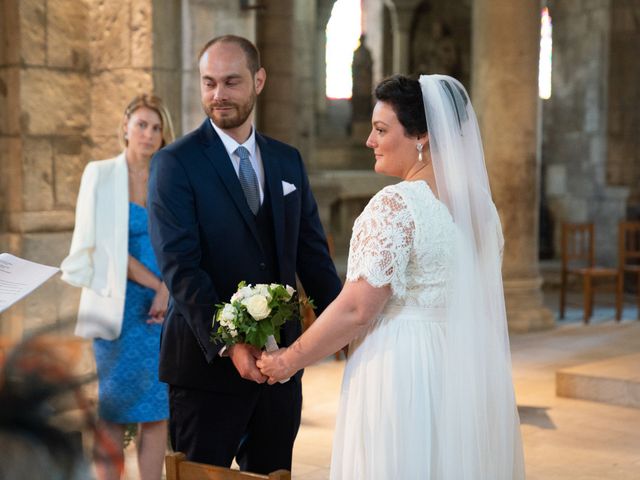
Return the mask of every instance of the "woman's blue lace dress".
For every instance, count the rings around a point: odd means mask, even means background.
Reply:
[[[123,323],[120,337],[112,341],[100,339],[94,339],[94,350],[97,366],[99,389],[99,416],[105,420],[116,423],[132,423],[156,421],[167,419],[169,415],[168,406],[168,386],[158,380],[159,347],[161,328],[160,324],[147,324],[148,314],[155,292],[128,279],[127,283]],[[147,212],[145,208],[130,202],[129,207],[129,254],[138,260],[158,277],[159,271],[151,245],[147,229]]]

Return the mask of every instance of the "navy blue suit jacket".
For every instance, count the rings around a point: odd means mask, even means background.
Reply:
[[[208,118],[199,128],[156,153],[152,160],[148,197],[150,237],[163,277],[172,295],[163,328],[160,357],[160,379],[168,384],[214,391],[235,392],[257,385],[241,378],[229,358],[218,356],[222,345],[209,342],[216,303],[228,301],[242,279],[254,284],[264,266],[264,252],[260,242],[253,217],[228,154]],[[295,286],[297,274],[305,289],[321,311],[339,294],[341,284],[329,255],[326,241],[300,153],[290,146],[255,133],[264,168],[266,190],[269,194],[280,283]],[[285,324],[280,342],[284,346],[291,344],[301,333],[301,323],[293,321]],[[295,185],[296,191],[283,196],[282,180]]]

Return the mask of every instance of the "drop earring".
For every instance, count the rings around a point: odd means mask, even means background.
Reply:
[[[418,152],[418,160],[419,162],[423,162],[422,150],[424,145],[421,143],[417,143],[416,146],[416,148]]]

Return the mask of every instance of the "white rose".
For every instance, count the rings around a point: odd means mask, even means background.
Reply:
[[[291,298],[295,292],[295,289],[292,287],[288,285],[285,286],[286,290],[289,295],[289,298]]]
[[[233,321],[236,315],[236,311],[234,307],[230,304],[226,304],[223,308],[219,319],[221,323],[227,323],[227,324]]]
[[[254,290],[254,294],[260,295],[263,296],[268,300],[272,299],[268,289],[269,287],[265,284],[259,284],[255,286]]]
[[[265,318],[270,314],[271,310],[268,306],[268,302],[266,298],[261,295],[255,295],[242,301],[251,316],[256,320],[261,320]]]
[[[248,286],[243,287],[233,294],[231,298],[231,302],[238,301],[242,301],[242,300],[250,297],[254,294],[252,288],[249,284]]]

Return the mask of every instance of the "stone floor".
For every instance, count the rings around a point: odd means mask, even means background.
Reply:
[[[560,369],[608,358],[640,352],[640,325],[634,308],[626,308],[622,323],[613,322],[613,308],[596,308],[594,317],[589,325],[583,326],[580,308],[569,308],[566,318],[552,331],[515,335],[511,337],[514,382],[521,420],[528,480],[640,480],[640,409],[627,408],[587,401],[556,397],[555,391],[555,372]],[[303,421],[294,452],[293,478],[299,480],[319,480],[328,478],[333,427],[344,362],[329,359],[306,370],[304,381]],[[555,309],[556,292],[547,292],[549,307]]]

